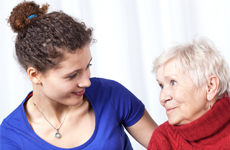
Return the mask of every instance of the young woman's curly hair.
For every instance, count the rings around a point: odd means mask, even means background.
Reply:
[[[11,27],[14,32],[18,33],[15,44],[16,54],[18,61],[26,71],[29,67],[34,67],[39,71],[44,74],[49,70],[54,68],[58,68],[59,63],[63,60],[65,52],[70,53],[75,53],[77,49],[80,49],[87,44],[91,43],[92,39],[92,28],[87,28],[83,22],[79,22],[63,12],[57,12],[47,13],[49,5],[46,4],[41,7],[32,1],[33,2],[23,2],[17,5],[13,10],[7,22],[10,23]]]

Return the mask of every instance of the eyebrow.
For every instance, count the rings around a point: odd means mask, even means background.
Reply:
[[[68,76],[67,77],[72,74],[76,72],[78,72],[82,70],[83,69],[77,69],[79,70],[75,70],[71,72],[64,75],[64,76]],[[92,59],[92,56],[91,58],[87,66],[91,63]]]
[[[163,77],[163,78],[168,80],[170,77],[179,77],[175,74],[170,74]],[[161,82],[157,79],[156,80],[157,82]]]
[[[166,76],[163,78],[169,79],[167,78],[173,77],[177,77],[177,75],[175,74],[170,74]]]

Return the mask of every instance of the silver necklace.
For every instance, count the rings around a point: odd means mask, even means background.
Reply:
[[[55,128],[48,120],[42,112],[38,109],[36,105],[33,101],[32,99],[32,102],[35,107],[38,111],[49,124],[56,130],[55,137],[57,138],[61,138],[61,134],[59,133],[59,129],[63,123],[67,115],[70,110],[71,106],[70,105],[67,111],[65,116],[62,121],[58,127],[59,128]]]

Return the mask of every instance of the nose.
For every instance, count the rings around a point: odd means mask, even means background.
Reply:
[[[163,107],[165,103],[173,99],[171,93],[170,89],[166,87],[163,87],[165,88],[161,90],[160,97],[160,102],[162,106],[163,104]]]
[[[86,87],[89,87],[91,85],[90,78],[91,74],[89,69],[85,71],[82,75],[78,83],[78,87],[84,87],[82,88]]]

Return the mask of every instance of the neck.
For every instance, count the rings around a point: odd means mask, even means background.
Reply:
[[[228,112],[230,111],[230,98],[228,97],[223,97],[215,102],[210,111],[207,112],[202,116],[196,120],[190,123],[184,125],[178,126],[171,126],[174,130],[178,130],[176,132],[180,134],[185,139],[188,141],[196,141],[202,139],[204,139],[218,132],[223,129],[224,129],[224,126],[229,123],[230,115]]]
[[[35,93],[37,92],[33,92],[33,96],[29,99],[28,104],[33,107],[34,112],[38,112],[36,113],[39,118],[44,117],[39,113],[41,112],[49,121],[55,125],[55,126],[59,124],[65,116],[67,112],[70,107],[57,102],[56,101],[45,98],[43,96],[39,96],[39,95]],[[35,103],[36,107],[34,105]]]

